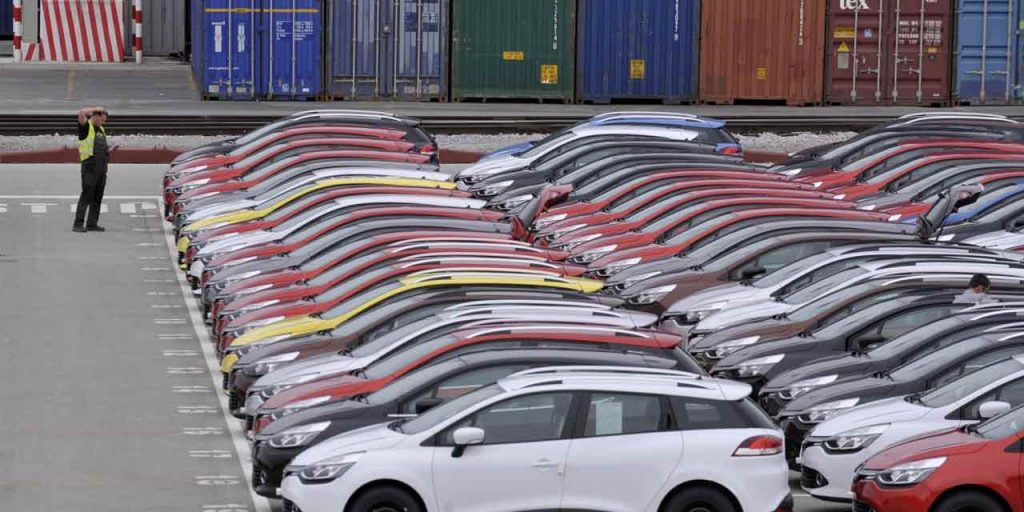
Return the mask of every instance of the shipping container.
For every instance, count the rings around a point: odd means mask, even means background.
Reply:
[[[573,99],[574,63],[573,37],[575,14],[575,0],[452,0],[452,30],[451,95],[453,100],[473,98],[555,99],[570,103]]]
[[[181,55],[185,51],[186,33],[186,0],[142,0],[143,16],[143,54],[149,56],[158,56]],[[132,11],[129,7],[126,11],[130,17]],[[126,39],[131,42],[131,37]]]
[[[423,100],[441,100],[447,97],[448,0],[336,0],[329,3],[327,34],[326,91],[331,98],[348,100],[388,98]]]
[[[606,103],[622,99],[658,100],[674,104],[696,100],[699,42],[700,0],[579,0],[576,45],[577,100],[583,102]]]
[[[948,104],[951,88],[952,0],[829,0],[828,55],[826,101],[833,104],[876,104],[941,106]]]
[[[700,96],[702,102],[718,104],[730,104],[738,102],[769,102],[793,105],[813,105],[822,102],[824,38],[826,11],[824,0],[713,0],[703,2],[701,13]]]
[[[322,91],[321,66],[321,12],[319,0],[195,0],[193,4],[192,24],[193,70],[199,89],[205,98],[228,99],[315,99]]]
[[[13,35],[13,2],[10,0],[0,0],[0,39],[11,39]]]
[[[1016,101],[1019,96],[1019,72],[1017,59],[1020,54],[1020,38],[1016,28],[1024,21],[1021,17],[1019,0],[958,0],[956,15],[955,71],[954,100],[964,105],[994,104],[1008,104]]]

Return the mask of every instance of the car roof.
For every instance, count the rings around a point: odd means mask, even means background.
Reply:
[[[545,390],[565,388],[610,391],[646,393],[733,401],[745,398],[750,394],[751,388],[748,384],[728,380],[711,378],[687,372],[646,368],[577,366],[561,366],[530,369],[512,375],[498,381],[499,386],[507,391],[517,391],[530,388]]]
[[[593,117],[584,123],[593,126],[608,126],[626,124],[674,126],[713,129],[723,128],[727,124],[723,120],[682,113],[647,111],[620,111],[601,114]]]

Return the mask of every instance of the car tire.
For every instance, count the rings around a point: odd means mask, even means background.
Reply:
[[[942,499],[933,509],[934,512],[1003,512],[1007,509],[1000,501],[980,492],[970,491],[961,491],[948,496]]]
[[[425,512],[419,501],[412,494],[405,490],[394,486],[377,486],[360,493],[346,510],[353,512]]]
[[[708,487],[690,487],[677,492],[668,500],[661,512],[740,512],[729,497],[721,491]]]

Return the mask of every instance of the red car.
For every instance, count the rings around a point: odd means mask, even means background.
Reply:
[[[227,322],[219,329],[218,347],[221,352],[226,349],[237,336],[239,330],[253,323],[273,318],[282,319],[292,317],[313,315],[325,313],[360,293],[384,283],[393,282],[416,272],[428,271],[469,270],[514,270],[534,272],[546,272],[553,276],[562,275],[566,272],[576,273],[574,266],[563,264],[552,264],[547,268],[540,268],[532,261],[506,259],[505,263],[493,262],[467,263],[453,265],[447,262],[428,261],[405,264],[394,264],[363,274],[347,273],[336,285],[317,294],[309,294],[287,302],[272,298],[277,303],[264,305],[257,309],[241,312],[242,314],[233,318],[229,315],[220,317]],[[224,335],[233,332],[229,337]]]
[[[320,139],[329,137],[358,138],[392,141],[403,141],[407,135],[404,131],[390,129],[354,126],[326,125],[322,126],[302,126],[279,131],[246,145],[234,148],[228,153],[208,155],[171,167],[165,175],[165,186],[182,174],[217,168],[232,165],[272,145],[307,139]],[[433,148],[429,146],[420,146],[421,151]],[[433,154],[434,152],[422,154]]]
[[[854,511],[895,512],[1007,512],[1024,510],[1024,406],[1013,410],[976,425],[919,437],[890,447],[868,459],[855,474],[853,488],[855,494]]]
[[[1024,170],[1017,171],[1002,171],[980,177],[966,179],[963,183],[967,182],[978,183],[984,185],[984,193],[987,194],[1006,186],[1012,186],[1018,184],[1018,180],[1024,179]],[[916,200],[881,210],[889,213],[902,215],[904,218],[914,216],[914,217],[922,215],[928,211],[934,204],[935,196]]]
[[[643,227],[705,201],[744,197],[763,198],[767,197],[834,200],[835,193],[818,191],[796,187],[790,182],[764,182],[733,180],[694,180],[660,188],[651,193],[613,209],[584,215],[558,222],[535,234],[534,241],[541,246],[566,244],[575,246],[589,238],[597,238],[594,233],[605,235],[621,233]]]
[[[580,215],[595,213],[604,209],[617,207],[657,188],[674,185],[677,181],[702,180],[745,180],[770,183],[791,183],[784,175],[742,171],[702,170],[682,169],[680,170],[669,170],[648,175],[641,175],[620,184],[591,199],[574,201],[570,191],[563,199],[571,202],[550,207],[536,218],[534,224],[535,229],[543,229],[555,222],[574,218]],[[790,186],[812,188],[811,184],[799,184]]]
[[[179,212],[181,208],[179,204],[210,193],[223,193],[247,189],[280,172],[294,166],[324,161],[347,159],[369,160],[414,163],[419,164],[428,163],[430,157],[408,152],[366,149],[332,149],[313,146],[300,150],[297,154],[279,161],[269,162],[262,166],[244,169],[237,167],[194,173],[179,179],[188,181],[187,185],[194,187],[184,191],[181,186],[173,185],[180,180],[175,180],[170,187],[165,189],[165,204],[174,205],[171,218]],[[405,144],[397,143],[386,142],[390,144]]]
[[[676,335],[655,331],[622,331],[599,327],[593,328],[577,325],[566,326],[553,324],[548,326],[540,325],[532,326],[473,328],[461,329],[444,336],[415,345],[418,350],[398,350],[378,360],[356,375],[340,375],[316,380],[287,389],[269,397],[259,410],[259,421],[253,425],[256,432],[270,423],[269,416],[275,410],[301,400],[323,396],[329,396],[331,401],[346,399],[356,395],[373,392],[409,372],[454,352],[482,345],[525,341],[542,346],[554,344],[589,344],[606,349],[643,350],[658,352],[681,352],[678,346],[682,339]],[[675,354],[674,358],[689,358],[684,354]],[[422,350],[425,346],[434,349],[426,352]]]
[[[591,252],[596,248],[614,244],[617,250],[653,244],[660,241],[666,233],[682,230],[711,221],[734,211],[779,206],[814,209],[856,209],[856,203],[828,199],[788,197],[786,190],[761,192],[760,196],[705,200],[720,192],[715,190],[709,190],[684,195],[656,208],[647,215],[630,217],[617,222],[593,226],[570,233],[567,237],[557,239],[550,244],[556,248],[569,247],[571,259]],[[678,201],[685,201],[681,208],[674,207]]]
[[[794,208],[764,208],[760,209],[728,213],[693,229],[686,229],[660,243],[637,246],[628,249],[618,247],[613,237],[605,241],[605,245],[591,250],[590,257],[570,256],[569,261],[587,264],[594,275],[600,269],[602,275],[615,274],[607,268],[623,260],[629,260],[632,265],[673,256],[686,250],[693,249],[727,234],[758,223],[797,217],[837,218],[846,220],[879,221],[898,220],[885,213],[863,211],[859,210]]]
[[[891,170],[906,163],[924,158],[936,153],[958,152],[971,153],[981,150],[993,152],[1024,152],[1024,144],[962,139],[938,139],[925,142],[912,142],[889,147],[879,152],[870,152],[871,147],[867,146],[860,151],[864,153],[858,160],[825,175],[809,176],[797,180],[812,183],[822,183],[818,188],[825,190],[853,185],[857,182],[887,170]]]
[[[370,254],[327,269],[317,269],[320,273],[311,279],[281,285],[238,296],[232,301],[224,300],[212,310],[218,318],[239,316],[241,312],[275,304],[288,303],[307,297],[317,296],[358,276],[381,267],[411,261],[421,264],[428,261],[445,262],[452,266],[462,266],[467,258],[482,258],[493,259],[496,264],[503,258],[518,263],[524,268],[553,271],[565,276],[580,277],[586,269],[582,266],[549,261],[541,257],[524,255],[516,246],[505,244],[467,244],[471,246],[460,250],[457,245],[449,243],[410,249],[401,246]],[[214,335],[220,334],[220,329],[214,328]],[[216,327],[223,327],[219,320]]]

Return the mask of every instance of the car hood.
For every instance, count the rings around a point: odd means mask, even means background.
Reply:
[[[1005,231],[995,231],[997,232],[988,233],[972,237],[963,241],[966,243],[996,249],[1012,249],[1017,247],[1024,246],[1024,234],[1016,233]]]
[[[220,202],[210,205],[199,205],[195,208],[185,207],[186,218],[191,219],[200,219],[242,210],[249,208],[253,208],[259,205],[256,201],[248,199],[243,199],[239,200],[233,200]]]
[[[854,429],[874,425],[917,420],[927,415],[932,409],[920,405],[907,402],[903,397],[895,397],[873,402],[867,403],[821,423],[809,435],[816,437],[828,437],[838,435]]]
[[[688,258],[682,258],[676,257],[638,263],[623,270],[608,278],[606,282],[608,286],[617,286],[636,277],[654,273],[661,275],[683,272],[700,263]]]
[[[665,316],[671,316],[682,315],[718,302],[727,302],[729,308],[753,302],[759,302],[767,300],[770,292],[764,289],[751,286],[746,286],[736,283],[729,283],[712,287],[693,294],[672,304],[666,311]]]
[[[835,383],[808,392],[796,398],[786,406],[780,414],[782,416],[790,416],[802,413],[812,407],[826,403],[851,398],[861,398],[859,405],[866,403],[865,396],[877,396],[881,395],[894,386],[894,382],[887,379],[874,377],[868,377]]]
[[[406,439],[405,435],[394,431],[388,428],[388,423],[382,423],[344,433],[324,441],[309,448],[302,452],[292,460],[290,466],[305,466],[331,457],[353,453],[389,448]]]
[[[197,252],[197,256],[201,257],[235,251],[255,245],[267,243],[279,240],[289,233],[285,232],[260,230],[248,232],[232,234],[219,239],[210,241]]]
[[[480,161],[460,171],[457,177],[461,178],[478,174],[484,171],[497,170],[503,172],[522,168],[529,164],[530,161],[508,153],[482,161]]]
[[[345,356],[335,353],[331,353],[298,361],[275,370],[259,378],[253,385],[251,389],[255,390],[281,384],[291,384],[293,379],[310,374],[317,374],[319,379],[348,373],[365,368],[369,364],[376,360],[376,357],[357,357]]]
[[[358,417],[365,413],[372,408],[369,404],[352,400],[345,400],[338,402],[315,406],[283,417],[270,423],[257,436],[257,440],[272,437],[284,431],[294,427],[324,421],[340,421]]]
[[[776,391],[787,387],[799,381],[830,375],[839,375],[839,380],[851,375],[861,375],[877,371],[877,364],[873,359],[866,357],[859,357],[848,355],[840,355],[814,361],[780,374],[771,379],[762,389],[766,391]]]
[[[941,455],[962,455],[972,453],[981,449],[989,440],[976,436],[970,435],[958,429],[954,429],[922,436],[891,447],[868,459],[864,464],[864,469],[877,470],[883,470],[904,462],[915,460],[921,460]]]
[[[770,318],[776,315],[792,311],[794,306],[786,303],[767,300],[769,301],[748,301],[743,305],[730,304],[728,308],[721,310],[708,316],[697,324],[696,330],[703,331],[715,331],[727,327],[750,321]]]

